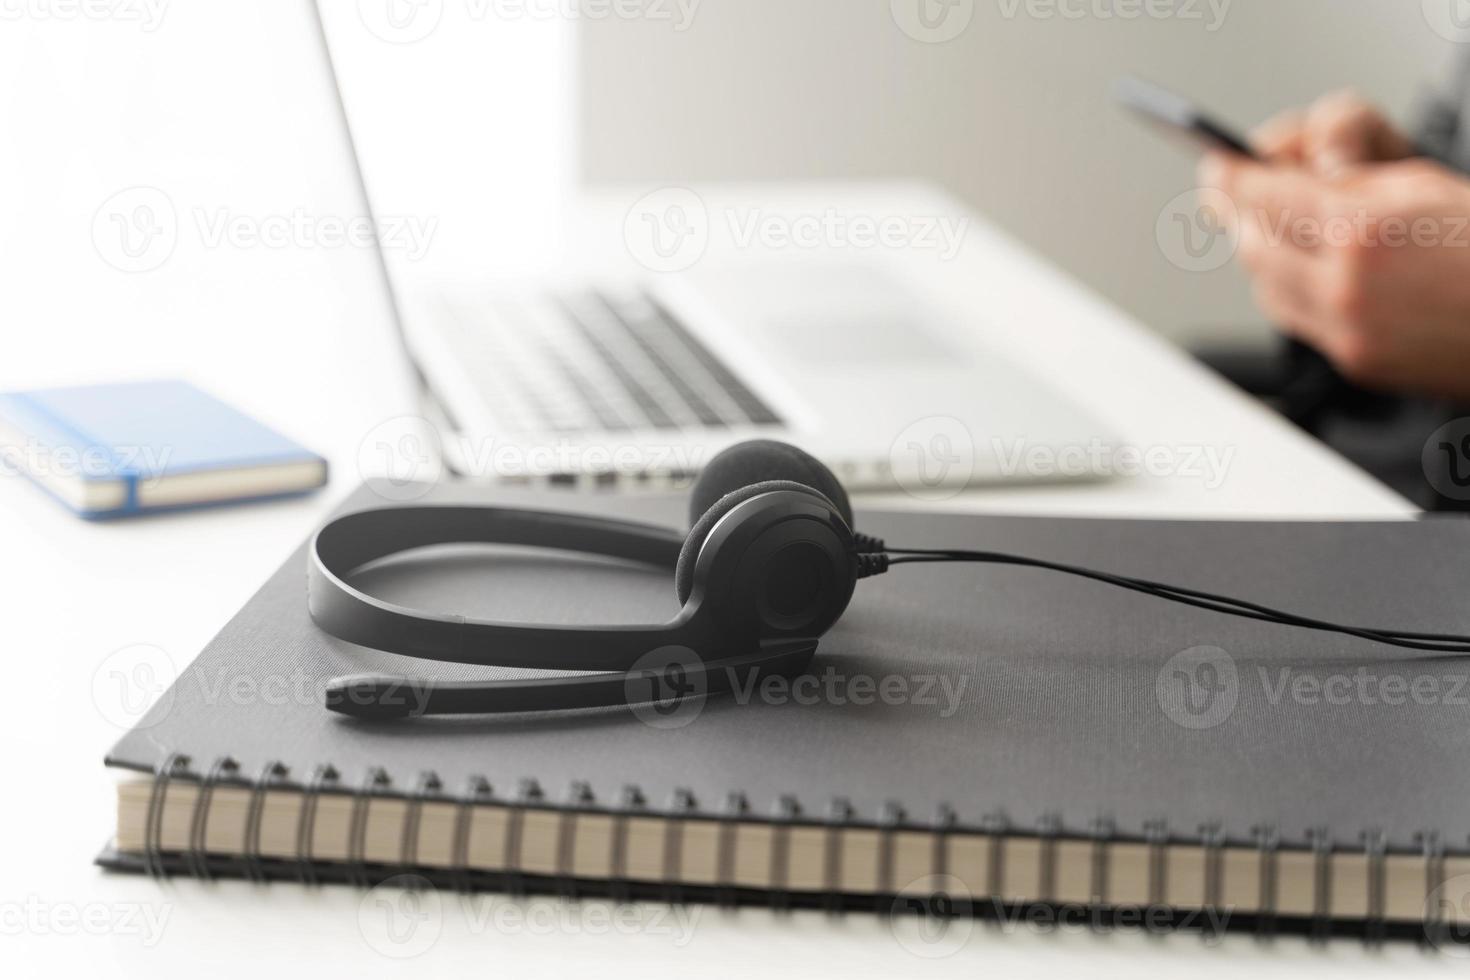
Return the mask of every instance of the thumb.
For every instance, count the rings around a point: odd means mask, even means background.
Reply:
[[[1336,177],[1357,166],[1376,159],[1375,143],[1385,124],[1383,117],[1374,107],[1349,93],[1341,93],[1322,99],[1309,111],[1305,135],[1307,156],[1312,168],[1319,176]]]

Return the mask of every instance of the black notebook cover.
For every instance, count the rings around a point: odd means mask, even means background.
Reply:
[[[107,764],[149,772],[178,752],[202,766],[227,755],[248,775],[277,760],[298,774],[328,762],[349,782],[380,766],[393,786],[409,787],[430,768],[451,788],[478,774],[500,788],[531,778],[556,791],[582,780],[599,800],[616,800],[625,785],[638,785],[656,813],[684,790],[712,808],[739,790],[755,814],[772,814],[785,796],[813,815],[845,796],[859,820],[878,821],[888,801],[898,801],[916,825],[948,806],[964,826],[997,812],[1026,829],[1054,816],[1060,833],[1087,834],[1102,816],[1120,837],[1143,839],[1153,821],[1186,831],[1214,823],[1225,841],[1250,842],[1262,827],[1274,828],[1283,846],[1362,848],[1365,833],[1379,834],[1389,851],[1415,852],[1429,833],[1459,852],[1469,835],[1470,664],[1462,657],[1400,651],[1359,640],[1225,617],[1045,571],[997,566],[909,566],[861,583],[846,617],[820,644],[809,685],[739,700],[712,698],[680,728],[652,725],[627,710],[362,723],[322,708],[319,688],[336,675],[377,670],[462,679],[517,672],[420,662],[339,642],[314,628],[306,610],[305,548],[298,549],[189,667],[142,725],[112,748]],[[1457,520],[1390,523],[1189,523],[859,512],[861,529],[897,545],[1010,551],[1223,593],[1316,617],[1420,631],[1470,632],[1470,524]],[[630,622],[669,618],[677,607],[669,573],[547,553],[438,549],[370,571],[363,580],[383,598],[446,611],[527,621]],[[420,504],[478,502],[584,511],[683,525],[683,497],[591,496],[446,485],[435,488]],[[343,509],[386,506],[384,498],[363,487]]]

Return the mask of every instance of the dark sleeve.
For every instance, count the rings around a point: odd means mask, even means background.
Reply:
[[[1470,135],[1465,128],[1470,100],[1470,52],[1458,58],[1447,82],[1434,89],[1423,101],[1420,107],[1416,141],[1423,153],[1460,170],[1470,170]]]

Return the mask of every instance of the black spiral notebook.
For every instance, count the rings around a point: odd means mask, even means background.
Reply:
[[[120,770],[116,838],[98,862],[120,871],[368,884],[408,870],[442,886],[930,912],[1086,911],[1128,921],[1143,911],[1181,925],[1403,936],[1470,926],[1470,660],[1234,619],[1034,569],[978,566],[912,566],[863,583],[843,620],[821,643],[806,677],[678,707],[362,723],[323,710],[320,689],[331,677],[370,670],[463,679],[525,672],[418,662],[345,644],[318,632],[306,613],[304,547],[291,556],[105,760]],[[1431,631],[1470,632],[1470,524],[1459,520],[1362,524],[1141,522],[859,512],[861,529],[905,546],[1007,550],[1238,596],[1317,617]],[[374,595],[431,608],[526,621],[635,622],[670,616],[677,608],[669,571],[521,550],[447,548],[412,554],[362,573]],[[586,511],[682,525],[682,498],[586,495],[440,486],[419,503],[493,503]],[[385,505],[366,487],[343,510]]]

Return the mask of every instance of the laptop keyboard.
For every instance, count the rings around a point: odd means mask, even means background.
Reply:
[[[780,426],[783,420],[661,304],[642,291],[587,290],[537,297],[496,296],[485,307],[456,304],[449,309],[454,346],[465,357],[473,381],[486,398],[498,422],[512,430],[570,433]]]

